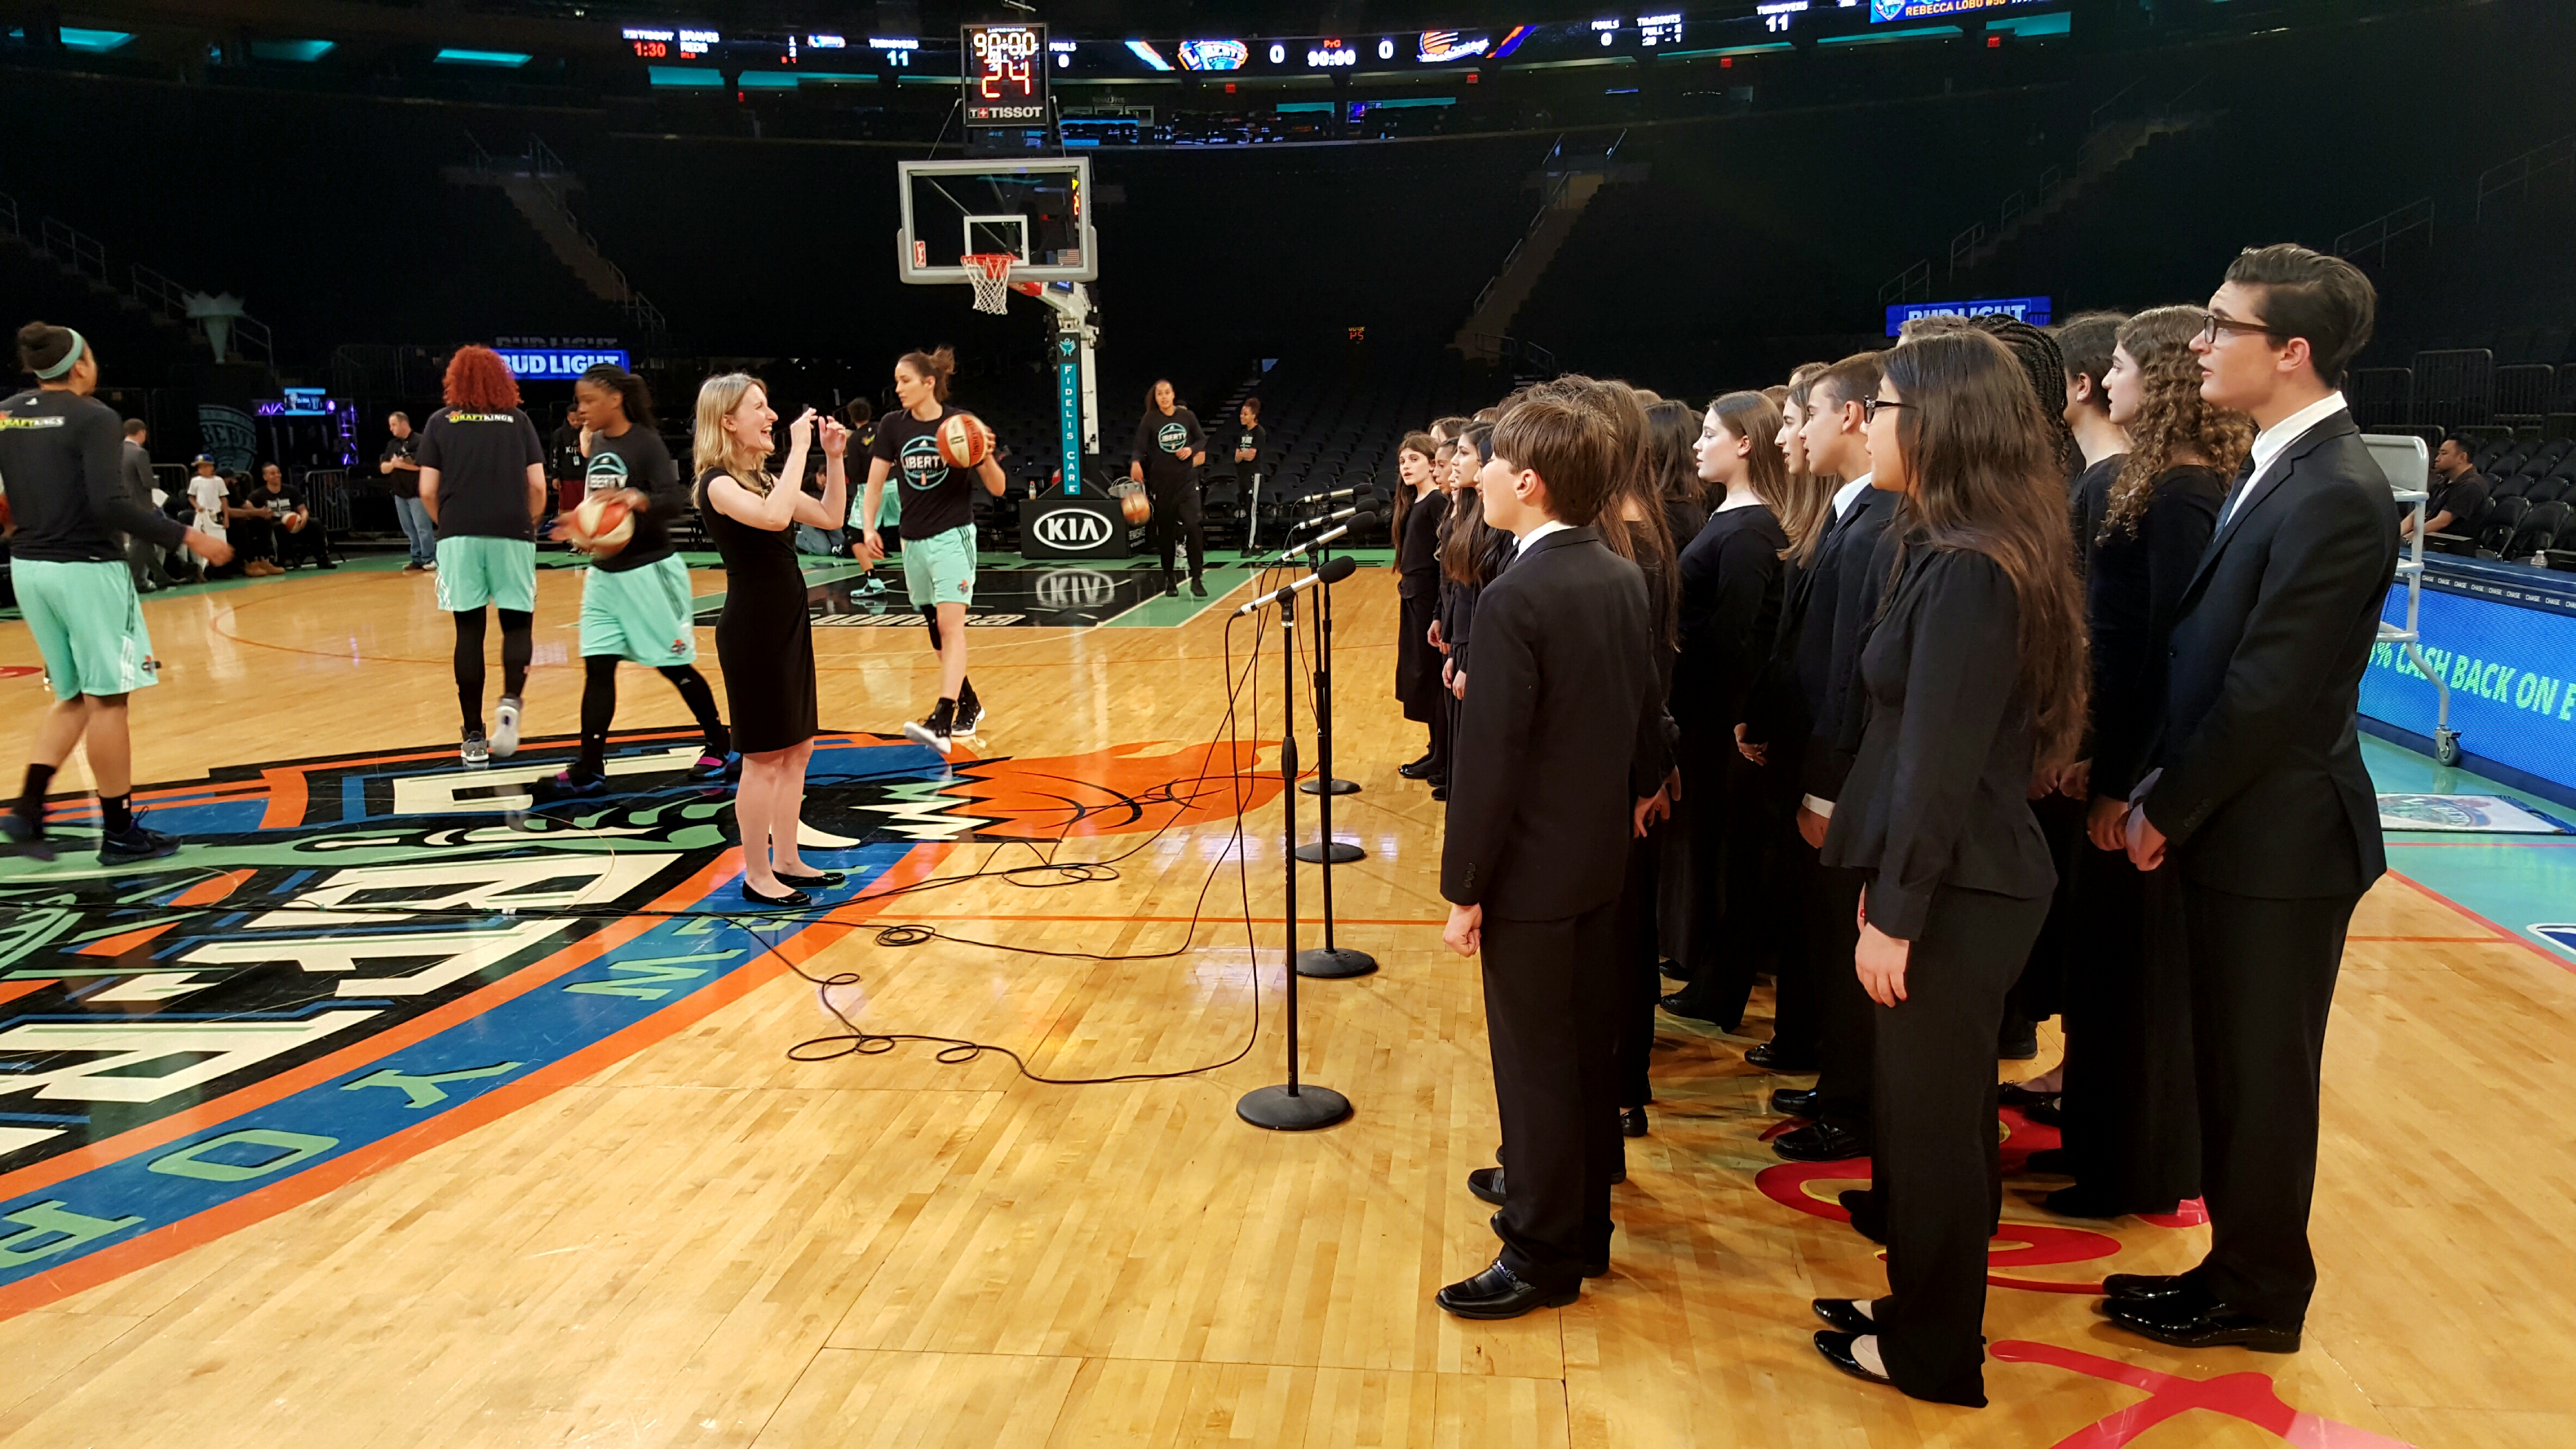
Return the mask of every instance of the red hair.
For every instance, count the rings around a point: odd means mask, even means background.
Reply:
[[[496,352],[481,346],[459,347],[448,365],[443,382],[444,402],[450,407],[499,410],[519,407],[522,398],[514,375]]]

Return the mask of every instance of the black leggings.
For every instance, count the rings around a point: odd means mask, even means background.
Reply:
[[[485,679],[483,652],[486,633],[486,616],[483,608],[452,613],[456,629],[454,669],[465,734],[476,735],[483,733],[481,700]],[[510,699],[523,695],[526,673],[533,654],[532,613],[498,608],[502,631],[503,696]]]
[[[581,745],[575,772],[592,777],[603,776],[606,740],[614,718],[617,701],[616,676],[621,657],[614,655],[592,655],[584,657],[585,679],[581,705]],[[706,680],[692,665],[661,666],[657,671],[677,689],[704,734],[704,754],[719,759],[730,753],[730,739]]]

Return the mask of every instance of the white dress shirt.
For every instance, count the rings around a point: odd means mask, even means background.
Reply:
[[[1531,529],[1527,534],[1521,535],[1518,541],[1518,553],[1525,553],[1541,539],[1554,532],[1566,530],[1573,526],[1560,520],[1551,518]]]
[[[2287,447],[2328,417],[2349,407],[2344,396],[2338,389],[2260,432],[2251,445],[2250,457],[2251,471],[2244,486],[2236,490],[2219,520],[2219,528],[2224,528],[2242,502],[2263,479],[2273,462]]]

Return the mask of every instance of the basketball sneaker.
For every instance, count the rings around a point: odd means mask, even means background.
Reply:
[[[952,725],[951,734],[955,737],[974,737],[979,733],[980,727],[988,718],[987,712],[980,700],[960,700]]]
[[[866,596],[876,596],[884,594],[887,587],[883,579],[871,574],[863,579],[859,592]]]
[[[514,754],[519,739],[522,702],[518,697],[504,695],[497,705],[495,728],[490,741],[490,752],[494,757],[507,759]]]
[[[41,861],[53,861],[57,854],[54,844],[45,836],[40,822],[32,821],[13,810],[0,814],[0,833],[23,855]]]
[[[571,770],[565,770],[552,777],[532,782],[530,795],[536,804],[543,805],[577,799],[602,797],[608,793],[608,783],[604,776],[577,774]]]
[[[942,699],[930,715],[919,721],[907,722],[903,727],[905,735],[916,742],[936,750],[944,757],[951,752],[955,730],[955,705],[953,700]]]
[[[102,835],[99,853],[101,864],[109,866],[119,866],[173,855],[181,848],[178,840],[144,826],[138,816],[125,831]]]
[[[460,756],[463,763],[470,766],[479,766],[488,764],[491,757],[490,747],[485,736],[479,731],[464,736],[460,750]]]
[[[722,754],[702,753],[688,771],[688,778],[698,781],[718,781],[738,778],[741,768],[741,757],[738,753],[729,752]]]

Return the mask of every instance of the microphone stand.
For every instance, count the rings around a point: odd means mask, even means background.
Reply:
[[[1285,890],[1284,954],[1290,967],[1286,972],[1287,1083],[1251,1091],[1238,1101],[1237,1114],[1246,1122],[1274,1130],[1303,1131],[1332,1126],[1353,1113],[1349,1099],[1332,1089],[1302,1084],[1298,1076],[1299,1054],[1298,977],[1303,974],[1297,953],[1297,860],[1292,853],[1284,862]],[[1297,841],[1296,808],[1298,764],[1294,738],[1295,632],[1295,596],[1292,592],[1281,595],[1283,711],[1286,721],[1281,748],[1282,801],[1285,843],[1293,849]]]
[[[1356,949],[1339,947],[1336,938],[1333,867],[1362,860],[1365,852],[1356,844],[1336,840],[1332,828],[1332,805],[1334,796],[1359,792],[1358,784],[1334,776],[1330,660],[1332,620],[1329,590],[1323,590],[1316,604],[1318,638],[1314,684],[1319,766],[1317,779],[1299,783],[1298,790],[1319,796],[1320,834],[1317,841],[1297,846],[1293,854],[1298,861],[1322,866],[1324,946],[1298,954],[1295,973],[1321,979],[1350,978],[1375,972],[1377,964],[1372,956]],[[1318,569],[1328,560],[1329,538],[1317,541]]]

